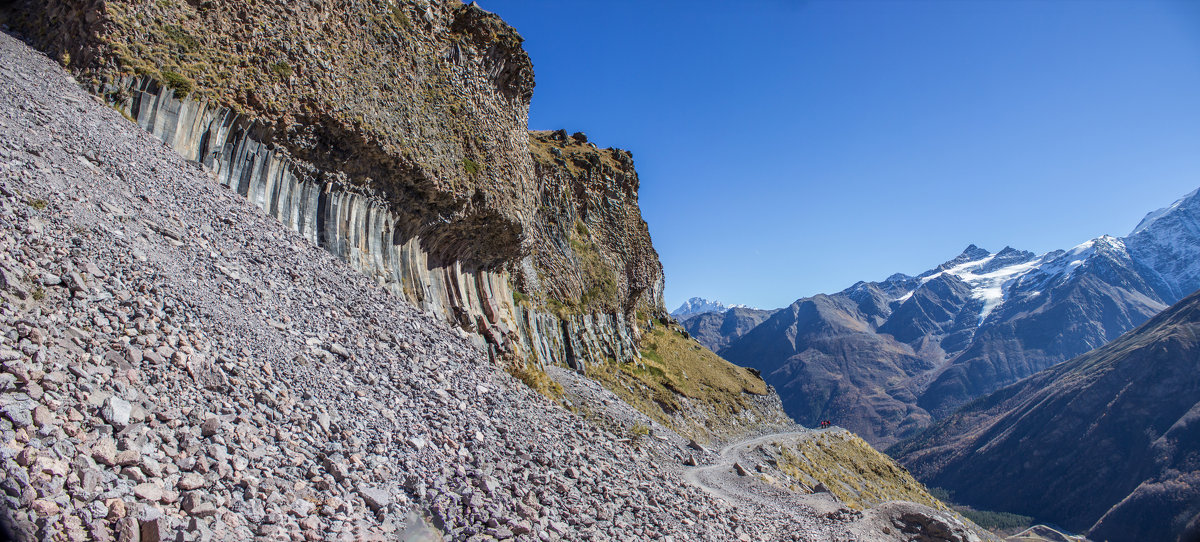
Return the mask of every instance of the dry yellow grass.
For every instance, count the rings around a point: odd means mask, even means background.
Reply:
[[[852,433],[840,432],[824,432],[793,447],[785,447],[780,450],[780,469],[791,477],[813,484],[820,482],[849,507],[861,510],[890,500],[906,500],[949,511],[948,507],[930,494],[924,486],[889,458]]]
[[[690,434],[694,432],[673,423],[672,416],[682,408],[682,398],[686,398],[694,404],[699,403],[716,418],[737,414],[747,407],[747,394],[763,395],[767,394],[767,386],[762,380],[747,369],[735,365],[721,358],[690,338],[686,338],[676,330],[661,326],[643,336],[641,361],[621,364],[612,361],[588,367],[588,376],[596,380],[630,404],[657,421]]]

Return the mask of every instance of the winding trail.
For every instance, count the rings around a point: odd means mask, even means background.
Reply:
[[[763,512],[790,517],[794,520],[805,520],[838,510],[842,505],[829,494],[801,494],[764,483],[754,472],[755,459],[748,457],[755,448],[779,442],[794,444],[820,434],[825,430],[813,429],[804,429],[754,437],[725,445],[718,453],[719,457],[715,463],[685,469],[683,475],[686,481],[712,495],[733,504],[752,508]],[[752,474],[747,476],[737,475],[734,464],[739,463]]]

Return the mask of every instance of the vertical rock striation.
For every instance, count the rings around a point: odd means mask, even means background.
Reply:
[[[291,157],[286,150],[266,142],[270,131],[228,108],[177,96],[173,90],[147,78],[130,77],[106,89],[105,95],[123,97],[112,105],[189,160],[205,164],[217,182],[241,194],[265,212],[372,278],[377,284],[433,314],[439,315],[472,333],[479,346],[492,347],[494,352],[582,370],[588,365],[609,358],[624,362],[637,357],[637,330],[620,300],[631,299],[657,314],[661,308],[662,273],[634,198],[631,207],[607,197],[608,208],[631,214],[646,240],[637,256],[650,259],[649,273],[641,274],[631,266],[623,295],[581,304],[587,297],[590,277],[570,248],[557,259],[546,255],[525,259],[538,265],[528,280],[537,287],[538,270],[558,265],[557,271],[568,275],[567,286],[543,294],[543,303],[573,310],[553,313],[516,302],[513,293],[514,278],[506,266],[482,267],[456,260],[447,261],[428,251],[420,236],[405,238],[402,220],[383,195],[349,184],[336,172],[328,172]],[[584,190],[571,190],[569,194],[583,198],[578,206],[560,203],[564,218],[541,217],[550,224],[587,217],[605,233],[604,246],[621,242],[623,223],[603,215],[591,218],[587,209],[592,196]],[[573,176],[542,165],[540,178],[549,179],[542,191],[552,193]],[[552,226],[543,227],[542,235],[570,237]],[[636,198],[636,176],[627,157],[627,168],[635,183],[626,195]],[[542,205],[542,213],[550,213],[555,207]]]

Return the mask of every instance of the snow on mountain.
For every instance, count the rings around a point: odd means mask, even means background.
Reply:
[[[1198,188],[1173,203],[1169,206],[1150,212],[1144,217],[1129,235],[1131,237],[1140,233],[1148,228],[1162,217],[1172,214],[1182,206],[1195,203],[1196,198],[1200,193],[1200,188]]]
[[[1132,257],[1157,272],[1171,289],[1174,297],[1181,298],[1200,288],[1200,188],[1165,208],[1149,213],[1124,240]]]
[[[680,319],[694,315],[712,312],[724,312],[730,309],[737,308],[750,308],[745,304],[726,305],[718,301],[710,301],[706,299],[698,297],[693,297],[686,301],[679,308],[671,312],[671,316]]]
[[[971,244],[961,255],[935,269],[920,275],[918,286],[901,297],[895,300],[902,303],[912,296],[916,289],[932,280],[944,275],[952,275],[965,283],[972,288],[971,298],[983,301],[978,323],[981,324],[992,311],[1004,301],[1006,287],[1014,281],[1037,267],[1043,260],[1032,253],[1007,247],[994,254]]]
[[[892,300],[892,304],[901,304],[909,300],[917,290],[928,282],[944,275],[957,277],[972,289],[971,297],[983,301],[977,325],[983,325],[987,317],[1019,291],[1023,298],[1029,298],[1071,279],[1077,269],[1098,258],[1103,258],[1108,266],[1118,266],[1140,276],[1147,284],[1164,285],[1171,292],[1163,302],[1173,302],[1200,288],[1200,188],[1178,200],[1171,205],[1147,214],[1129,236],[1121,238],[1106,235],[1087,241],[1068,250],[1057,250],[1039,256],[1007,247],[995,255],[972,244],[955,258],[917,277],[917,282],[902,295]]]

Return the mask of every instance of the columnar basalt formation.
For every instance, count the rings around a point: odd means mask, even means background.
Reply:
[[[365,3],[351,0],[302,5],[289,2],[154,2],[79,0],[29,0],[6,8],[2,19],[73,70],[82,83],[187,158],[205,164],[219,182],[245,196],[270,215],[352,265],[395,294],[462,327],[500,356],[584,369],[591,362],[637,358],[638,318],[662,315],[662,271],[637,204],[638,181],[630,155],[551,132],[529,134],[526,128],[533,83],[531,63],[515,30],[477,6],[450,2]]]

